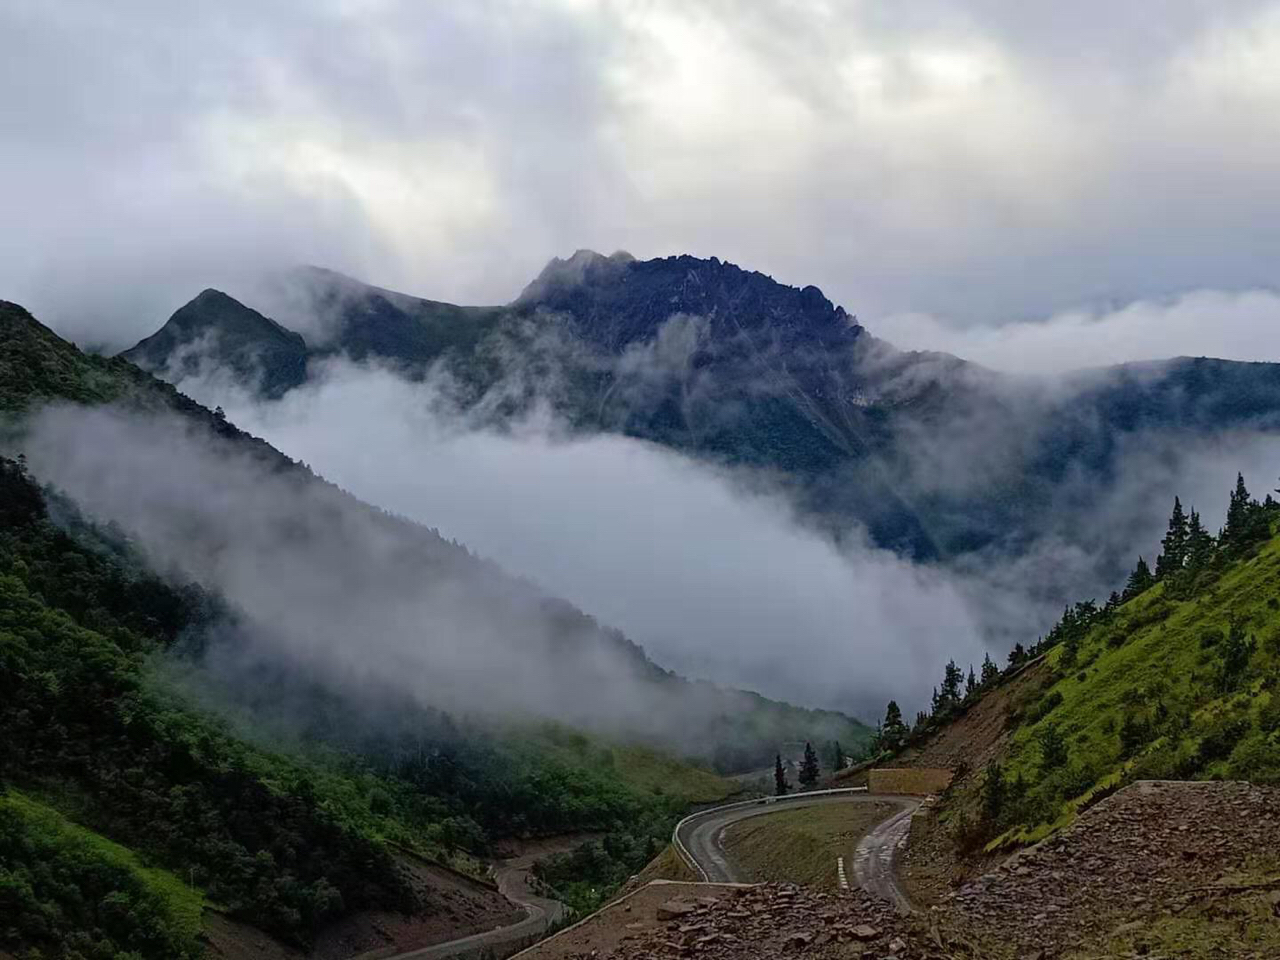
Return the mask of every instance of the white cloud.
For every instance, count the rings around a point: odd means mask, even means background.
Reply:
[[[732,477],[655,446],[616,436],[561,437],[548,422],[529,423],[513,434],[469,430],[440,415],[432,390],[381,372],[339,364],[322,383],[290,393],[279,404],[247,404],[222,396],[229,416],[370,502],[431,525],[626,632],[665,666],[801,703],[855,710],[872,717],[890,695],[909,703],[924,703],[948,656],[981,662],[979,630],[967,599],[949,577],[854,540],[843,548],[796,522],[782,497],[740,489]]]
[[[312,261],[432,298],[492,302],[510,299],[550,256],[585,246],[652,256],[680,252],[722,256],[798,284],[815,283],[866,321],[911,311],[947,316],[965,324],[1053,314],[1077,304],[1158,299],[1187,289],[1251,290],[1271,282],[1280,244],[1280,89],[1266,66],[1280,42],[1280,8],[1271,0],[1167,0],[1160,15],[1092,0],[1063,9],[972,0],[797,5],[779,0],[745,6],[717,0],[443,4],[241,1],[194,9],[140,0],[103,7],[81,0],[54,5],[18,0],[0,13],[10,55],[0,65],[0,110],[9,119],[0,146],[0,204],[25,228],[0,238],[0,294],[21,300],[79,339],[126,341],[148,332],[184,298],[259,269]]]
[[[1205,356],[1224,359],[1280,361],[1280,295],[1264,289],[1238,293],[1204,290],[1162,301],[1139,301],[1115,310],[1091,312],[1077,311],[1060,314],[1049,319],[994,326],[959,326],[923,314],[906,314],[883,318],[877,331],[900,348],[949,352],[992,368],[1021,373],[1054,373],[1131,361],[1153,360],[1176,356]]]

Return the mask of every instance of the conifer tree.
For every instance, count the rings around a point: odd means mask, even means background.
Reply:
[[[990,654],[988,651],[984,656],[984,660],[981,670],[981,683],[984,687],[995,680],[999,674],[999,669],[991,658]]]
[[[786,773],[780,754],[777,754],[775,764],[775,796],[782,796],[786,795],[789,789]]]
[[[1194,572],[1199,572],[1209,567],[1213,561],[1214,543],[1212,537],[1203,525],[1199,513],[1193,508],[1190,515],[1187,538],[1187,567]]]
[[[937,701],[937,706],[944,712],[958,704],[961,698],[961,690],[964,679],[964,674],[952,658],[946,665],[943,682]],[[939,711],[936,707],[935,713]]]
[[[806,787],[811,787],[817,782],[820,772],[820,767],[817,754],[810,743],[806,741],[804,755],[799,774],[799,782]]]
[[[1064,737],[1053,722],[1046,722],[1040,731],[1038,737],[1041,753],[1041,769],[1045,774],[1066,764],[1068,757],[1067,743]]]
[[[983,818],[990,827],[999,824],[1005,809],[1007,793],[1003,770],[1000,764],[996,761],[992,761],[986,768],[981,794],[981,805]]]
[[[1162,580],[1180,571],[1186,564],[1188,545],[1188,522],[1179,498],[1175,497],[1175,501],[1167,532],[1162,541],[1162,552],[1157,559],[1155,576],[1157,580]]]
[[[1126,599],[1134,597],[1146,591],[1155,583],[1155,579],[1144,558],[1140,555],[1136,568],[1130,576],[1126,586],[1124,595]]]
[[[896,702],[892,700],[888,703],[885,719],[881,728],[881,740],[884,747],[892,751],[900,749],[905,743],[909,732],[903,720],[900,708]]]
[[[1243,548],[1269,536],[1270,530],[1267,512],[1261,504],[1251,498],[1241,473],[1238,477],[1236,487],[1231,495],[1226,525],[1220,538],[1220,543],[1229,548]]]

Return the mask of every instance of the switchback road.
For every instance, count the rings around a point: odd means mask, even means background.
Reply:
[[[905,842],[911,816],[921,803],[918,798],[869,794],[852,790],[793,795],[783,798],[732,804],[715,808],[687,817],[678,824],[673,838],[677,851],[700,874],[701,879],[713,882],[742,882],[746,879],[732,862],[722,845],[723,832],[731,825],[746,819],[781,811],[819,805],[878,802],[894,804],[900,810],[878,825],[859,841],[854,856],[853,872],[855,881],[869,892],[895,903],[902,910],[910,910],[909,900],[898,882],[895,869],[898,851]],[[832,849],[832,859],[838,852]]]
[[[526,918],[514,924],[450,941],[420,948],[391,956],[386,960],[444,960],[448,958],[479,955],[488,948],[504,956],[532,942],[545,933],[548,927],[563,916],[563,905],[557,901],[538,896],[531,890],[528,881],[534,856],[507,861],[496,873],[495,878],[500,891],[510,900],[526,910]]]

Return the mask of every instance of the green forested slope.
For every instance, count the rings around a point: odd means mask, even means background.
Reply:
[[[409,701],[383,704],[394,725],[310,676],[277,672],[234,699],[201,671],[198,655],[215,635],[234,634],[238,615],[207,590],[151,574],[123,531],[94,525],[64,498],[39,486],[19,460],[0,459],[0,931],[0,953],[48,957],[176,957],[199,951],[193,927],[202,898],[289,941],[304,945],[326,922],[361,909],[422,910],[396,862],[401,849],[465,867],[497,838],[585,829],[605,833],[607,853],[596,865],[601,881],[634,871],[689,802],[716,799],[730,789],[726,781],[641,747],[621,748],[554,727],[512,734],[459,721]],[[82,354],[14,305],[0,303],[0,411],[8,428],[43,401],[106,402],[177,412],[213,434],[257,451],[271,470],[309,472],[128,363]],[[279,723],[282,690],[305,714]],[[475,564],[462,547],[441,546]]]
[[[1004,759],[972,778],[973,787],[953,803],[953,826],[964,845],[1030,841],[1045,836],[1084,807],[1134,779],[1237,779],[1280,784],[1280,537],[1273,537],[1280,508],[1269,496],[1263,504],[1251,499],[1242,479],[1232,497],[1225,530],[1215,539],[1177,506],[1155,573],[1142,561],[1125,590],[1104,605],[1078,604],[1042,642],[1014,658],[1023,661],[1043,652],[1050,670],[1035,701],[1006,717],[1010,735]]]
[[[102,941],[95,958],[131,948],[143,956],[172,957],[186,921],[158,901],[147,908],[150,934],[111,935],[84,925],[122,897],[142,897],[135,873],[104,854],[106,840],[69,843],[67,856],[97,880],[31,883],[32,863],[72,834],[46,828],[48,819],[18,815],[44,803],[82,826],[80,837],[105,837],[124,845],[137,862],[173,871],[220,906],[291,941],[303,943],[326,921],[370,907],[415,911],[419,906],[394,861],[397,846],[431,857],[484,853],[493,837],[585,829],[606,831],[608,853],[598,865],[602,880],[638,867],[689,801],[718,799],[729,789],[724,781],[639,748],[620,750],[553,727],[507,738],[460,726],[444,715],[411,710],[399,736],[355,741],[314,735],[299,736],[272,748],[251,730],[252,715],[221,722],[180,695],[164,652],[175,639],[228,616],[217,600],[193,585],[172,586],[131,561],[128,548],[60,503],[61,525],[49,520],[47,498],[18,463],[0,458],[0,729],[0,768],[6,849],[25,851],[23,857],[0,856],[0,948],[36,947],[69,957],[86,935]],[[337,703],[336,724],[353,708]]]

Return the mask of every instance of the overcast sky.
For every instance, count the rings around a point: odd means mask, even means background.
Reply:
[[[1049,332],[1018,329],[1013,363],[1046,364],[1082,325],[1140,324],[1068,352],[1070,364],[1132,358],[1163,336],[1162,353],[1212,353],[1280,359],[1280,308],[1270,295],[1280,251],[1280,4],[1258,0],[1162,0],[1158,3],[1014,3],[997,0],[673,2],[336,0],[175,3],[152,0],[6,0],[0,7],[0,210],[0,296],[21,301],[77,340],[124,342],[145,334],[204,285],[233,286],[246,272],[310,261],[427,297],[467,302],[508,301],[548,258],[583,247],[653,256],[682,252],[722,257],[796,284],[814,283],[891,341],[969,351],[985,362],[1010,363],[978,326],[1053,319]],[[1165,327],[1162,312],[1173,307],[1182,319]],[[1212,308],[1227,304],[1229,333]]]

